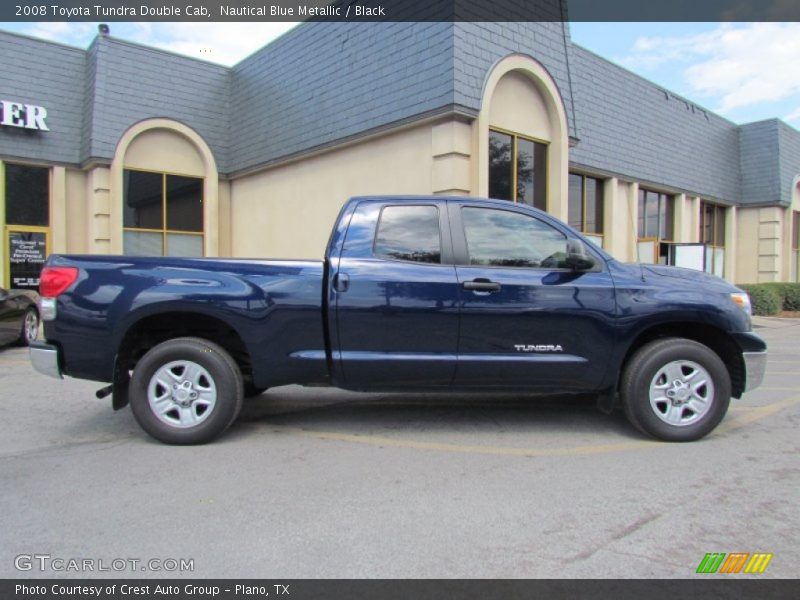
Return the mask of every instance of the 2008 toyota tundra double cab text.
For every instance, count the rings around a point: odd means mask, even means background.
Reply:
[[[730,400],[761,384],[767,358],[765,343],[751,331],[749,296],[721,279],[701,272],[671,267],[621,264],[557,219],[524,205],[489,199],[421,197],[353,197],[341,210],[322,261],[52,255],[41,274],[40,302],[47,340],[32,344],[31,359],[37,370],[58,377],[65,375],[109,383],[97,396],[112,394],[115,410],[129,404],[144,431],[167,444],[206,443],[223,433],[236,419],[244,398],[284,384],[328,385],[359,391],[475,390],[597,394],[599,406],[609,412],[619,399],[631,423],[643,432],[670,442],[695,440],[711,432],[725,416]]]

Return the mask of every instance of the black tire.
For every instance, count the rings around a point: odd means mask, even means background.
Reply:
[[[167,444],[188,445],[208,443],[221,435],[235,420],[241,410],[243,398],[243,382],[240,370],[228,352],[218,345],[204,339],[186,337],[169,340],[150,349],[136,365],[129,386],[129,396],[131,408],[138,423],[152,437]],[[190,407],[194,419],[200,420],[196,425],[169,424],[167,420],[183,420],[181,409],[177,407],[165,416],[159,417],[151,406],[149,395],[151,381],[160,369],[182,361],[189,362],[204,369],[206,374],[200,376],[206,387],[214,388],[215,394],[214,405],[198,416],[199,408]],[[164,405],[177,402],[172,394]],[[154,383],[156,391],[164,387]]]
[[[700,439],[716,428],[727,412],[731,394],[731,384],[729,372],[718,355],[705,345],[683,338],[667,338],[651,342],[638,349],[629,360],[623,371],[620,387],[622,402],[628,420],[638,429],[644,433],[665,441],[684,442]],[[700,386],[696,394],[705,395],[706,403],[697,403],[702,409],[696,412],[692,410],[692,406],[681,404],[681,399],[677,397],[675,401],[666,399],[668,393],[677,394],[679,389],[671,387],[665,372],[668,365],[678,368],[682,378],[685,373],[690,388],[703,380],[707,374],[710,378],[711,386]],[[663,394],[663,401],[659,400],[660,392],[655,392],[653,404],[650,398],[651,385],[667,386]],[[667,422],[667,411],[683,423]],[[693,370],[692,364],[699,366],[705,373],[697,369]],[[663,374],[663,379],[655,379],[658,374]],[[689,390],[689,401],[693,397]]]
[[[41,326],[41,321],[37,310],[34,306],[29,306],[24,313],[20,331],[20,336],[18,340],[18,345],[23,346],[29,346],[31,342],[37,340]],[[29,319],[36,319],[36,334],[34,337],[29,330]]]
[[[246,382],[244,385],[244,399],[251,399],[259,396],[265,392],[269,387],[259,387],[255,386],[252,382]]]

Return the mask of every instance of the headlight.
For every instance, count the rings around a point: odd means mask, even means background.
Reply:
[[[752,316],[752,309],[750,299],[748,294],[743,292],[738,292],[736,293],[731,293],[730,296],[735,305],[737,306],[747,314]]]

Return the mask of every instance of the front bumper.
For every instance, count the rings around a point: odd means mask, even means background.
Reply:
[[[59,379],[63,378],[60,366],[60,360],[58,347],[41,342],[32,342],[29,349],[31,362],[35,370],[45,375]]]
[[[759,387],[762,383],[765,375],[767,360],[767,351],[759,352],[742,352],[745,366],[745,387],[744,391],[749,391]]]

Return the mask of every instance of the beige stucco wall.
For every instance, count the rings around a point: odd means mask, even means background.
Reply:
[[[351,196],[373,194],[431,194],[433,190],[432,178],[433,168],[433,125],[426,124],[327,152],[295,162],[238,178],[231,181],[231,249],[234,256],[251,257],[322,258],[332,226],[343,203]]]
[[[227,180],[221,180],[219,183],[219,221],[218,225],[219,243],[219,256],[224,257],[228,257],[232,256],[231,217],[231,183]]]
[[[792,186],[792,201],[789,207],[785,211],[783,222],[782,243],[782,280],[787,281],[799,281],[798,276],[796,260],[792,246],[793,226],[794,213],[800,210],[800,175],[794,179]]]
[[[636,238],[636,232],[635,228],[637,204],[635,198],[638,192],[634,191],[635,185],[615,178],[605,179],[603,192],[604,202],[604,249],[616,259],[626,262],[636,260],[635,248]]]
[[[491,100],[489,112],[490,116],[490,126],[507,130],[542,141],[551,142],[553,138],[553,127],[550,122],[551,118],[542,95],[529,77],[518,71],[511,71],[502,77],[495,88]]]
[[[737,222],[736,267],[737,283],[759,283],[758,267],[759,247],[758,231],[759,225],[759,208],[749,208],[741,207],[737,212]]]
[[[67,169],[65,180],[66,204],[66,253],[88,253],[88,226],[86,183],[87,177],[85,172],[77,169]]]
[[[197,148],[187,139],[170,130],[164,129],[151,129],[139,134],[132,140],[125,153],[124,162],[126,168],[165,172],[202,178],[205,174],[203,160]]]

